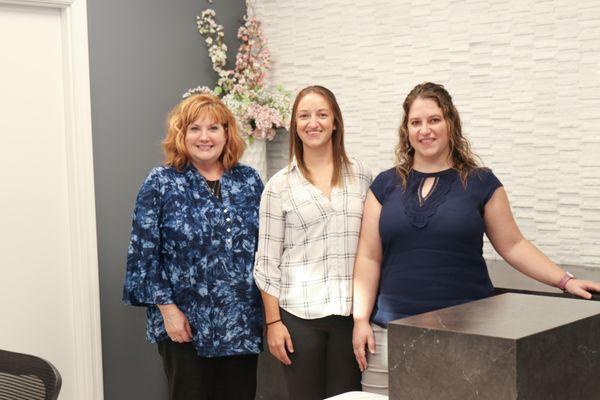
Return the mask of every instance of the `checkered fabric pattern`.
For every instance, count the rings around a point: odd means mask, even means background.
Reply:
[[[274,175],[267,184],[261,198],[259,237],[254,273],[255,282],[260,289],[279,299],[280,306],[288,312],[301,318],[314,319],[332,315],[350,315],[352,311],[352,286],[353,268],[359,235],[364,201],[372,179],[372,172],[357,160],[352,160],[348,171],[343,174],[343,183],[333,188],[330,199],[308,181],[294,162]]]

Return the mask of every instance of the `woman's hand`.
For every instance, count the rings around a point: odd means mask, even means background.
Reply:
[[[371,327],[368,320],[355,320],[353,330],[353,338],[352,338],[354,353],[361,372],[367,369],[366,347],[371,354],[374,354],[376,346],[372,328]]]
[[[175,304],[167,304],[165,305],[158,305],[160,311],[162,315],[166,331],[172,341],[179,343],[189,342],[192,340],[192,336],[191,326],[187,318]]]
[[[589,292],[600,292],[600,283],[587,280],[582,280],[573,278],[568,281],[565,286],[565,291],[583,298],[586,299],[591,299],[593,295]]]
[[[285,325],[280,321],[279,321],[267,327],[267,340],[270,352],[272,355],[285,365],[290,365],[291,361],[286,352],[293,353],[294,351],[291,337]]]

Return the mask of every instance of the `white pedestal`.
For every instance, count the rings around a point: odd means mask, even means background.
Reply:
[[[262,140],[253,140],[251,145],[247,139],[246,140],[247,147],[240,161],[243,164],[249,165],[258,171],[264,183],[266,183],[268,170],[267,167],[267,156],[266,141]]]

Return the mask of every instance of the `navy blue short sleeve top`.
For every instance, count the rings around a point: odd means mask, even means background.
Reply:
[[[392,168],[379,174],[371,186],[371,190],[382,206],[379,227],[382,244],[383,255],[378,296],[371,320],[384,328],[392,320],[487,297],[493,293],[493,288],[482,253],[484,228],[484,206],[501,183],[488,168],[479,168],[470,173],[464,186],[456,170],[450,169],[434,173],[422,173],[414,170],[409,174],[405,190],[396,171]],[[432,188],[424,199],[421,193],[422,185],[429,176],[434,179]]]

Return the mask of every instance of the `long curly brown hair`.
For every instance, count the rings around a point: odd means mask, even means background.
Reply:
[[[395,149],[396,161],[396,170],[402,181],[402,185],[406,188],[407,178],[413,167],[415,150],[410,144],[408,130],[408,120],[410,108],[417,98],[434,100],[440,108],[448,126],[450,154],[452,168],[458,171],[463,186],[465,186],[469,173],[480,166],[479,157],[472,152],[469,141],[463,136],[460,116],[447,90],[442,85],[430,82],[425,82],[414,87],[406,98],[403,104],[404,115],[399,130],[399,141]]]

